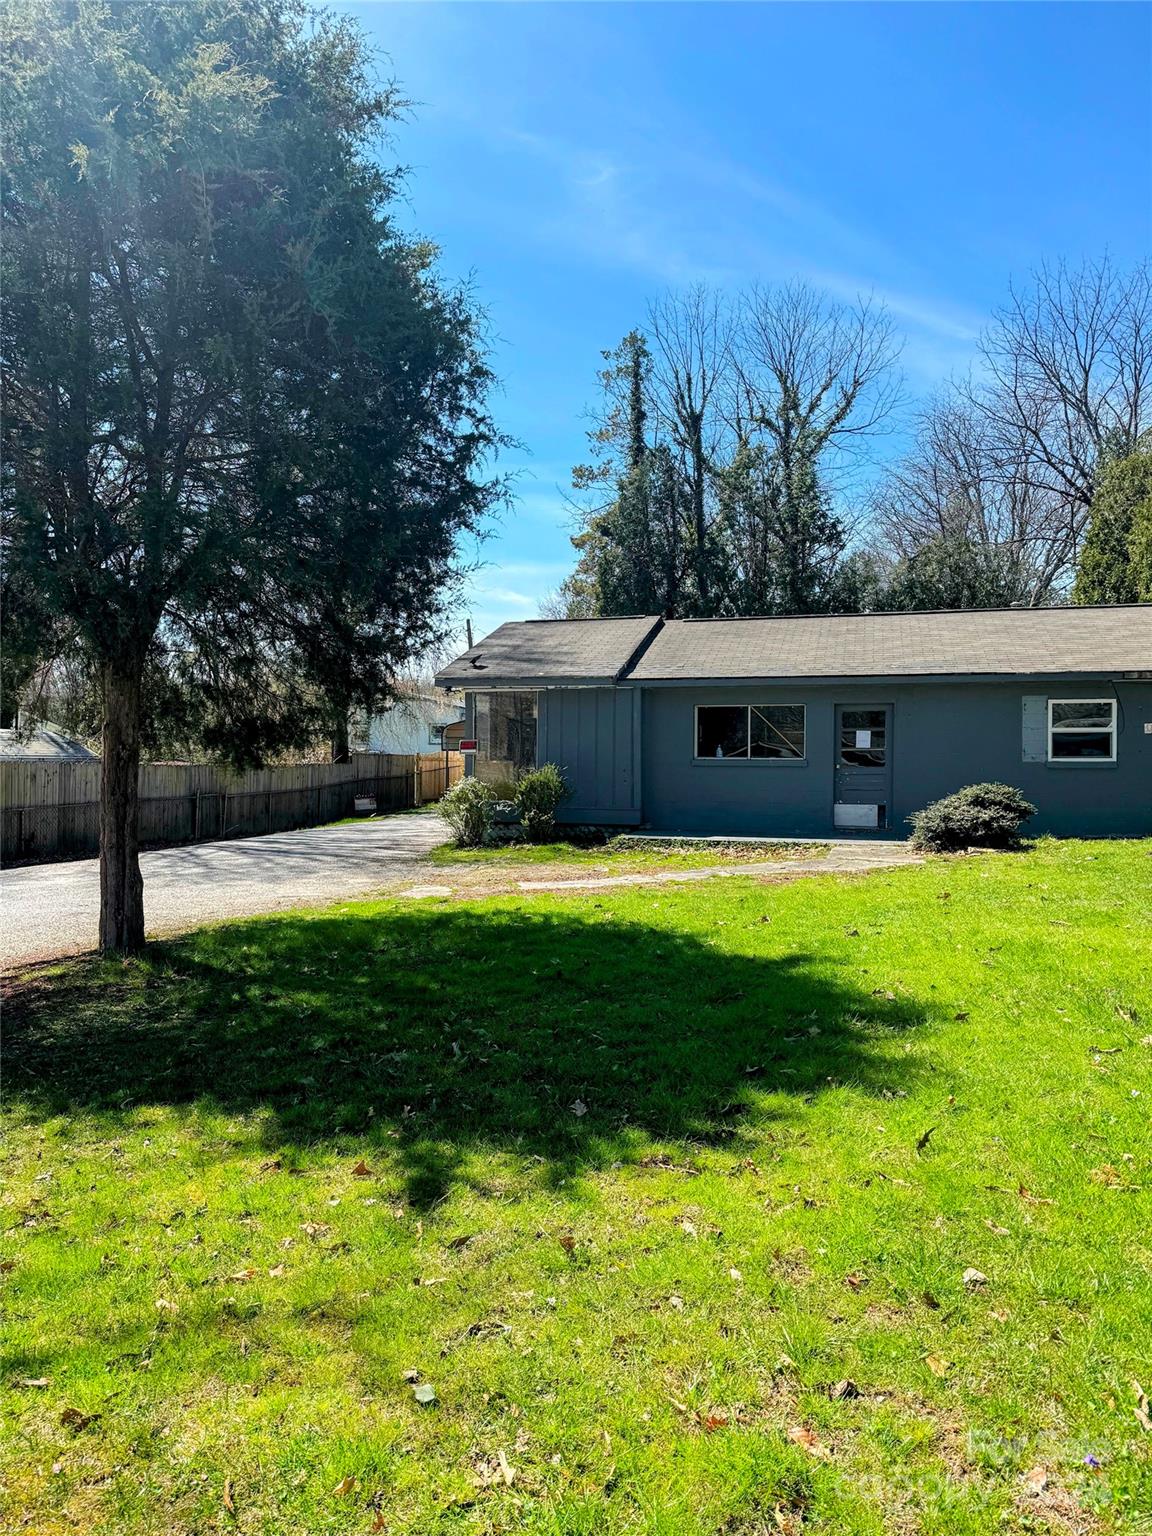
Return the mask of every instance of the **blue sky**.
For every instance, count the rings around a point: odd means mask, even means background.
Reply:
[[[523,445],[502,466],[519,472],[514,502],[479,549],[467,604],[478,636],[508,618],[534,617],[538,600],[572,568],[569,468],[586,457],[584,435],[600,353],[642,320],[649,297],[696,279],[727,286],[802,277],[850,299],[861,291],[885,298],[906,336],[903,364],[913,400],[969,364],[975,337],[990,310],[1039,260],[1110,253],[1124,263],[1152,250],[1152,4],[1024,4],[424,3],[345,5],[363,23],[416,108],[396,137],[396,157],[411,168],[406,220],[442,245],[445,274],[470,277],[491,318],[501,390],[494,403],[501,426]]]

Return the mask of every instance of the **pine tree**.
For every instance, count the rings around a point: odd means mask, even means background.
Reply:
[[[371,82],[367,45],[352,21],[318,16],[291,0],[239,7],[228,0],[109,6],[97,0],[11,0],[4,22],[5,236],[3,251],[4,647],[26,680],[47,655],[71,649],[87,658],[100,692],[103,734],[100,945],[127,953],[143,944],[144,916],[137,843],[137,772],[153,674],[173,679],[206,747],[249,763],[380,697],[393,670],[435,636],[460,534],[475,528],[498,491],[479,471],[496,437],[484,404],[489,381],[476,313],[436,279],[432,248],[402,239],[389,218],[398,180],[375,160],[381,134],[403,103]]]

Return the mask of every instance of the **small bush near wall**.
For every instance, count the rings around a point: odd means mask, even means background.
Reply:
[[[491,825],[494,806],[498,798],[496,790],[490,785],[476,778],[465,778],[452,785],[439,802],[439,808],[450,828],[458,847],[479,847]]]
[[[952,852],[971,847],[1010,849],[1019,848],[1022,823],[1036,813],[1036,808],[1015,788],[1004,784],[987,783],[969,786],[932,804],[908,818],[913,830],[912,842],[915,847],[932,852]]]
[[[516,784],[514,799],[526,837],[531,842],[540,843],[552,840],[555,830],[555,812],[571,791],[556,764],[548,763],[533,771],[524,774]]]

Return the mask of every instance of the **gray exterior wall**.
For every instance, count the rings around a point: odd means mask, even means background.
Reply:
[[[558,819],[571,824],[635,825],[641,820],[640,769],[642,693],[637,689],[622,687],[542,689],[538,695],[537,763],[555,762],[573,789],[572,797],[562,806]]]
[[[799,684],[643,688],[642,823],[658,831],[712,834],[828,836],[833,834],[834,719],[836,705],[892,705],[891,749],[892,779],[889,836],[907,836],[906,816],[970,782],[998,781],[1017,786],[1039,809],[1028,830],[1067,836],[1152,835],[1152,735],[1144,735],[1144,722],[1152,723],[1152,683],[1081,681],[1072,682],[954,683],[852,687]],[[804,703],[807,706],[805,761],[694,759],[694,707],[703,704],[742,704]],[[1119,699],[1116,763],[1024,761],[1024,696],[1080,699],[1113,696]]]

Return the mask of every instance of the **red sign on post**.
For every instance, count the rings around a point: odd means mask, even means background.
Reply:
[[[477,751],[477,741],[474,739],[460,741],[459,750],[466,753]]]

